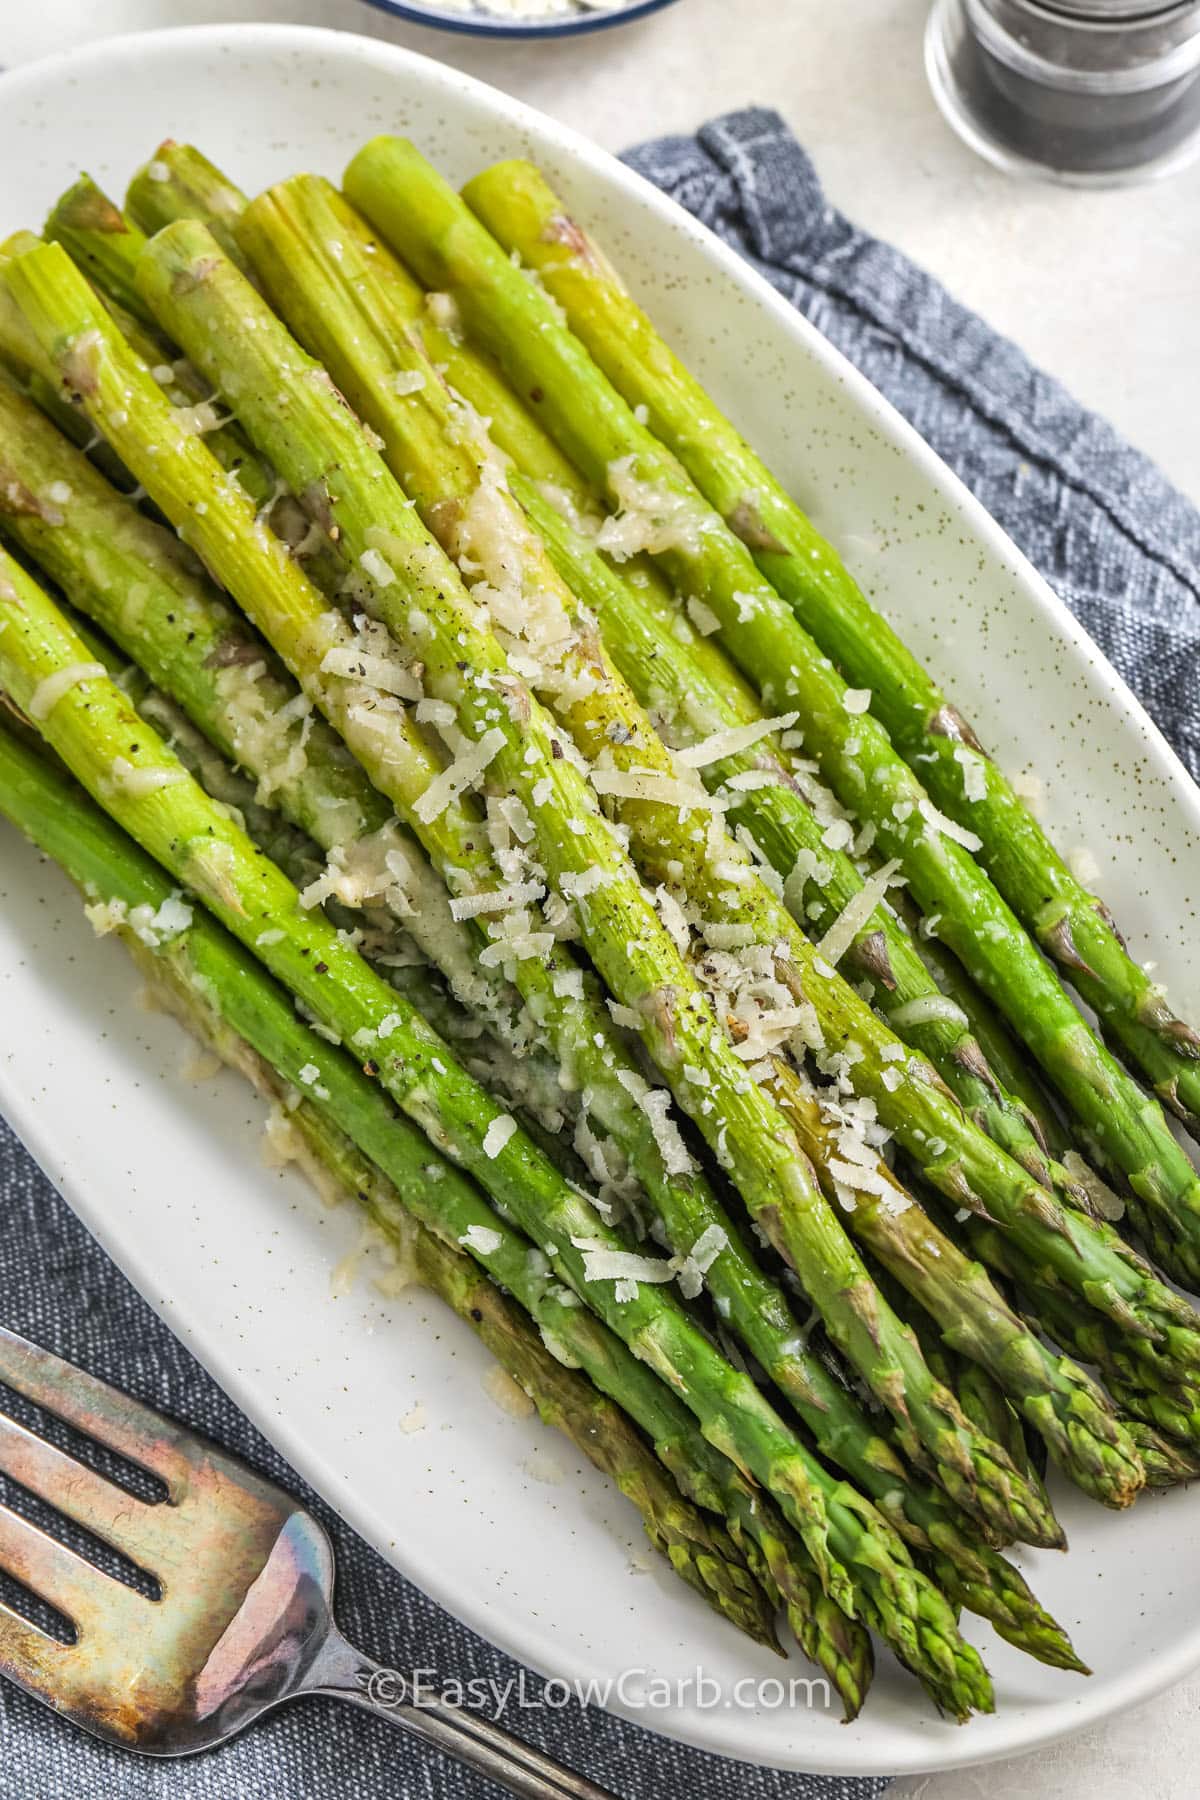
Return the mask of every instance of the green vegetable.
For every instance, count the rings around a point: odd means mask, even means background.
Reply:
[[[1187,1270],[1192,1219],[1200,1235],[1200,1182],[1158,1112],[1099,1044],[1005,905],[944,822],[873,716],[847,708],[847,687],[797,621],[790,607],[760,575],[746,546],[697,493],[674,458],[658,444],[559,321],[551,300],[527,279],[417,152],[398,139],[378,139],[357,155],[346,174],[347,194],[431,285],[448,290],[467,332],[497,356],[520,392],[537,392],[540,419],[594,484],[645,526],[661,566],[723,629],[728,648],[771,705],[800,712],[808,744],[843,803],[875,823],[881,849],[900,858],[922,910],[943,913],[942,933],[1045,1061],[1106,1152],[1119,1161],[1148,1209],[1176,1221],[1172,1265]]]
[[[421,658],[425,691],[452,705],[465,740],[491,742],[489,775],[518,796],[526,807],[542,867],[562,898],[574,902],[584,944],[615,998],[625,1007],[678,1099],[730,1168],[750,1208],[788,1257],[847,1354],[894,1412],[958,1502],[1035,1541],[1052,1541],[1056,1529],[1030,1506],[1004,1456],[975,1434],[953,1399],[930,1382],[916,1347],[874,1299],[871,1284],[766,1093],[754,1087],[596,804],[594,793],[545,714],[477,613],[450,562],[423,530],[401,490],[317,366],[295,344],[202,227],[184,222],[161,232],[146,251],[138,277],[165,324],[219,387],[252,438],[333,531],[352,578],[408,656]],[[498,538],[492,584],[514,564],[526,603],[553,607],[553,570],[527,558],[516,511],[497,522],[502,496],[487,493],[492,511],[468,551],[476,562]],[[558,648],[553,679],[572,685],[593,672],[587,648],[565,647],[554,616],[547,628]],[[602,743],[611,742],[614,696],[602,670],[603,687],[581,702],[585,713],[603,709]],[[403,451],[419,493],[428,493],[430,465],[419,461],[420,441]],[[439,503],[466,511],[471,499],[439,489]],[[639,755],[651,755],[657,739],[636,725]]]
[[[775,1494],[808,1546],[830,1597],[864,1612],[927,1680],[940,1684],[958,1710],[987,1695],[979,1660],[958,1640],[941,1595],[909,1565],[903,1547],[873,1508],[829,1476],[784,1426],[747,1377],[730,1368],[658,1283],[635,1277],[630,1298],[620,1298],[608,1256],[626,1245],[456,1063],[451,1052],[320,916],[304,912],[295,889],[188,777],[174,756],[132,709],[20,565],[0,553],[0,683],[108,812],[298,997],[325,1027],[361,1052],[401,1110],[432,1137],[544,1251],[552,1267],[687,1402],[710,1441],[733,1455]],[[179,928],[179,914],[160,910],[143,924],[163,937]],[[322,1099],[319,1063],[295,1071],[296,1084]]]
[[[1150,977],[1129,954],[1102,901],[1085,889],[934,679],[865,596],[832,547],[671,351],[535,167],[518,161],[499,164],[467,184],[466,199],[507,250],[518,253],[535,269],[594,358],[629,404],[647,407],[651,431],[674,451],[711,506],[736,529],[762,571],[852,685],[869,690],[874,711],[941,807],[982,840],[980,857],[1001,893],[1166,1102],[1187,1119],[1200,1117],[1200,1035],[1176,1018]],[[1102,1105],[1112,1068],[1099,1062],[1092,1075]],[[1179,1234],[1194,1248],[1195,1220],[1179,1219]]]

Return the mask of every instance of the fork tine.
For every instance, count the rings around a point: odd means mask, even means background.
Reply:
[[[148,1407],[49,1352],[0,1326],[0,1382],[166,1482],[173,1500],[180,1499],[185,1484],[189,1462],[183,1430]]]
[[[0,1675],[27,1689],[40,1692],[48,1674],[73,1648],[46,1634],[0,1600]]]
[[[0,1471],[82,1526],[91,1531],[152,1574],[147,1562],[159,1533],[155,1530],[158,1507],[142,1501],[0,1412]]]
[[[0,1505],[0,1567],[84,1630],[103,1614],[107,1597],[113,1593],[117,1596],[133,1593],[110,1579],[83,1558],[27,1520]]]

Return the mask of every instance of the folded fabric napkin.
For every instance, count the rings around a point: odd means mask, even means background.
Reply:
[[[652,143],[631,154],[629,161],[733,244],[834,341],[915,424],[1047,575],[1141,696],[1195,774],[1200,773],[1200,702],[1189,677],[1200,639],[1200,517],[1149,463],[893,249],[863,235],[827,205],[810,161],[776,114],[750,110],[716,121],[691,138]],[[0,1315],[4,1322],[159,1405],[241,1453],[305,1499],[330,1527],[339,1551],[339,1614],[355,1640],[387,1657],[409,1648],[444,1673],[508,1679],[517,1668],[433,1604],[329,1514],[131,1288],[75,1219],[0,1120]],[[139,1800],[166,1795],[197,1800],[394,1800],[485,1800],[485,1784],[334,1703],[310,1702],[275,1716],[215,1756],[172,1764],[140,1762],[88,1740],[0,1682],[4,1795]],[[873,1800],[888,1784],[883,1778],[831,1779],[754,1769],[692,1752],[592,1708],[521,1713],[519,1730],[628,1800],[736,1800]]]

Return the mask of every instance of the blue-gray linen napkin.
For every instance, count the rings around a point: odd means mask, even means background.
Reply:
[[[697,135],[642,146],[628,161],[734,245],[857,364],[949,462],[1052,582],[1144,700],[1195,776],[1200,773],[1200,708],[1192,675],[1200,634],[1200,516],[1146,460],[895,250],[859,232],[827,204],[810,161],[777,114],[752,109],[715,121]],[[307,1500],[332,1530],[340,1558],[340,1617],[355,1640],[402,1667],[413,1652],[446,1675],[512,1676],[516,1667],[433,1604],[330,1515],[110,1264],[0,1120],[0,1319],[222,1440]],[[485,1800],[485,1786],[387,1729],[332,1703],[308,1702],[279,1714],[215,1756],[168,1765],[136,1761],[84,1738],[0,1682],[0,1800],[118,1800],[168,1796],[199,1800]],[[753,1769],[684,1749],[594,1709],[520,1713],[518,1729],[627,1800],[873,1800],[888,1784],[880,1778],[831,1779]]]

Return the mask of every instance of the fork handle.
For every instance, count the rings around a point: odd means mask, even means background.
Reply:
[[[418,1704],[407,1695],[404,1678],[355,1650],[338,1633],[329,1639],[305,1681],[303,1692],[344,1699],[404,1730],[476,1771],[523,1800],[616,1800],[614,1796],[515,1737],[482,1716],[437,1698]]]

